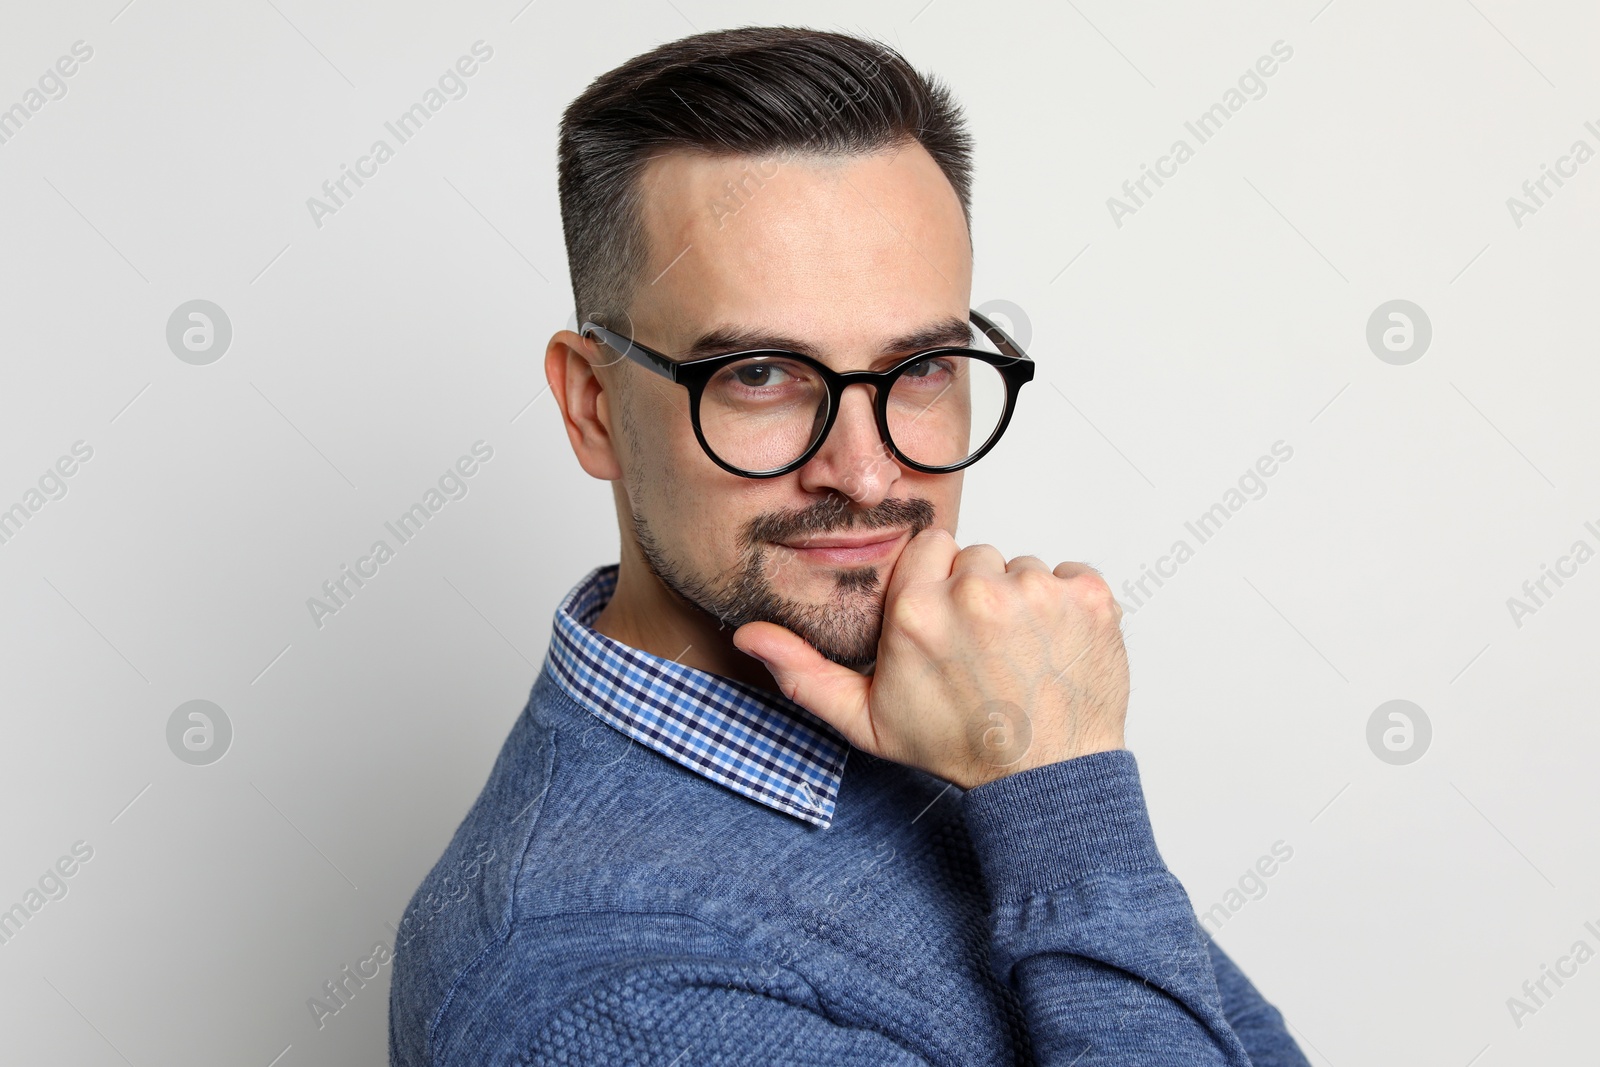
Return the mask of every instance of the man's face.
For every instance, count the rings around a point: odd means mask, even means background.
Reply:
[[[942,344],[965,344],[972,258],[963,214],[953,187],[921,145],[866,156],[749,158],[670,152],[651,160],[640,180],[652,263],[633,303],[630,323],[612,324],[672,358],[684,358],[712,332],[743,335],[747,341],[715,350],[804,345],[834,370],[885,369],[912,352]],[[851,386],[822,449],[799,470],[771,479],[747,479],[722,470],[702,451],[691,426],[687,390],[628,362],[611,369],[630,376],[617,451],[640,552],[664,585],[733,629],[752,621],[771,621],[794,631],[829,659],[856,668],[875,661],[887,580],[909,537],[934,524],[955,532],[962,474],[928,475],[901,466],[884,447],[876,425],[871,387]],[[892,541],[853,552],[802,547],[808,541],[875,535]],[[924,333],[911,348],[895,342]]]

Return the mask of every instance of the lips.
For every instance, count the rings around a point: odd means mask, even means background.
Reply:
[[[870,531],[850,537],[836,535],[799,538],[789,542],[779,542],[787,547],[799,549],[848,549],[864,547],[898,539],[905,534],[905,529],[890,531]]]

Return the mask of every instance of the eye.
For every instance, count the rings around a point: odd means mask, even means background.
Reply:
[[[913,378],[928,379],[936,376],[952,374],[955,370],[954,361],[950,359],[943,359],[927,358],[912,364],[903,372],[903,376]]]
[[[748,397],[758,394],[788,393],[802,387],[810,388],[816,385],[808,368],[791,361],[761,356],[727,366],[715,381],[715,391],[727,395],[739,394]]]
[[[780,364],[772,363],[751,363],[737,366],[730,372],[740,385],[752,388],[781,384],[788,375],[786,368]]]

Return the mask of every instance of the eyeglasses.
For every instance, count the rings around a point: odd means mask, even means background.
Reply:
[[[881,438],[898,462],[924,473],[950,473],[975,463],[996,444],[1010,422],[1020,387],[1034,377],[1035,363],[1007,333],[976,310],[969,310],[970,319],[1001,351],[997,353],[961,346],[943,346],[914,353],[887,370],[838,372],[805,354],[775,349],[747,350],[679,362],[589,320],[579,330],[642,366],[689,389],[691,419],[697,439],[710,458],[728,472],[748,478],[771,478],[799,469],[818,452],[837,418],[845,387],[861,382],[874,388],[876,420]]]

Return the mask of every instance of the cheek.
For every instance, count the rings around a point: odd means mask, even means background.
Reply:
[[[966,470],[947,475],[928,475],[917,472],[906,470],[891,491],[893,496],[925,500],[934,507],[934,523],[947,529],[955,528],[962,494],[963,482]]]
[[[694,433],[688,407],[687,394],[683,387],[658,380],[650,383],[631,399],[625,431],[629,438],[629,447],[636,464],[662,478],[667,485],[684,478],[700,479],[710,470],[718,470],[702,450]]]
[[[686,423],[680,428],[675,413],[657,388],[652,386],[631,395],[620,407],[621,444],[626,453],[624,467],[628,483],[636,498],[640,489],[646,497],[659,498],[674,488],[673,472],[682,469],[681,444],[676,438],[682,431],[688,433],[693,444],[692,431]]]
[[[654,395],[635,408],[627,424],[629,459],[626,469],[627,492],[638,514],[644,517],[661,548],[701,573],[726,565],[722,558],[734,554],[739,516],[733,512],[741,486],[728,484],[736,479],[716,466],[702,451],[688,418],[686,403],[680,411],[665,397]]]

